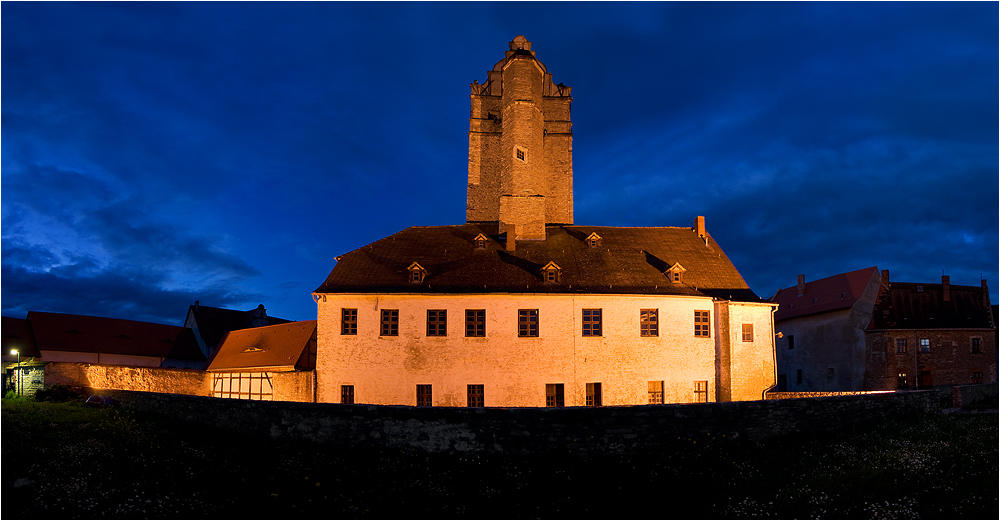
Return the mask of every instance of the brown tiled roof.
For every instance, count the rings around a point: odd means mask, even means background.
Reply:
[[[968,328],[994,328],[991,309],[984,301],[984,287],[950,285],[950,301],[943,300],[943,284],[908,283],[892,282],[888,291],[883,291],[875,307],[872,320],[867,329],[945,329]]]
[[[203,341],[209,346],[216,346],[227,332],[243,329],[250,327],[257,308],[246,311],[235,310],[199,305],[191,305],[188,313],[193,313],[198,326],[199,333]],[[291,322],[289,320],[267,316],[268,324],[273,325]]]
[[[26,319],[10,317],[2,317],[2,322],[0,322],[0,329],[2,329],[2,354],[7,355],[14,349],[18,351],[22,359],[26,357],[39,357],[40,354],[36,348],[34,336],[31,331],[30,325]]]
[[[226,335],[206,370],[215,372],[237,370],[278,368],[307,370],[315,368],[315,360],[309,354],[310,344],[315,335],[317,320],[310,320],[232,331]]]
[[[803,316],[851,308],[862,295],[872,277],[878,275],[879,269],[875,266],[854,271],[840,274],[805,283],[805,293],[799,297],[797,286],[779,290],[771,300],[780,305],[775,314],[775,320],[778,321]]]
[[[110,318],[31,311],[27,315],[39,350],[47,350],[180,358],[183,353],[174,353],[174,342],[185,329],[177,326]],[[203,359],[199,350],[197,355]]]
[[[740,301],[760,301],[713,239],[707,237],[708,245],[691,228],[649,227],[547,226],[545,241],[517,241],[515,251],[504,251],[505,237],[483,225],[467,224],[451,226],[412,227],[342,256],[317,293],[580,293],[647,294],[709,296]],[[563,270],[558,284],[543,282],[541,268],[553,261]],[[686,270],[681,284],[672,284],[663,273],[674,263],[680,263]],[[407,269],[415,261],[428,271],[422,283],[410,283]],[[593,231],[602,237],[600,246],[592,249],[584,241]],[[481,232],[492,239],[485,249],[477,249],[474,239]]]

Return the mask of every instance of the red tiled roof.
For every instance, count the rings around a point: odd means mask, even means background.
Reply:
[[[779,290],[772,301],[780,304],[774,318],[778,321],[803,316],[849,308],[853,306],[862,295],[873,276],[879,276],[879,270],[875,266],[832,276],[805,283],[805,293],[799,297],[797,286]]]
[[[546,226],[546,240],[518,241],[514,251],[505,251],[503,235],[497,235],[485,225],[466,224],[453,226],[412,227],[342,256],[316,293],[412,293],[564,293],[647,294],[707,296],[738,301],[760,301],[715,241],[708,237],[708,246],[691,228],[651,227]],[[543,281],[541,269],[551,261],[563,269],[558,283]],[[686,269],[681,284],[672,284],[662,272],[678,262]],[[428,271],[421,283],[410,283],[407,269],[414,261]],[[485,249],[477,249],[474,238],[482,232],[491,239]],[[594,232],[603,237],[600,246],[591,248],[584,239]]]
[[[226,335],[206,371],[214,372],[235,370],[279,368],[311,369],[315,368],[315,359],[309,355],[310,345],[313,341],[316,330],[317,320],[311,320],[232,331]]]
[[[990,328],[995,327],[992,321],[992,311],[985,303],[983,287],[950,285],[949,301],[944,300],[942,284],[909,283],[891,282],[889,292],[883,291],[875,307],[869,329],[945,329],[968,328]]]
[[[30,325],[26,319],[10,317],[2,317],[2,322],[0,322],[0,329],[2,329],[2,354],[7,355],[15,349],[19,352],[22,359],[29,357],[40,357],[40,354],[35,344],[34,336],[31,332]]]
[[[160,357],[171,357],[175,341],[185,328],[176,326],[111,318],[31,311],[27,315],[39,350],[83,352]]]

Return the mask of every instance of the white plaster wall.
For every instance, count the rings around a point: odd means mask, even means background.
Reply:
[[[714,310],[711,298],[619,295],[417,295],[320,295],[318,306],[317,402],[340,402],[340,385],[355,385],[355,403],[415,405],[417,384],[432,384],[434,406],[466,406],[466,385],[484,384],[485,406],[544,406],[546,383],[564,383],[566,406],[584,405],[587,382],[602,382],[603,405],[647,404],[648,381],[663,380],[665,403],[692,403],[695,380],[709,381],[709,401],[715,401],[715,338],[695,338],[693,324],[695,310]],[[767,363],[749,361],[766,350],[766,334],[749,349],[740,350],[740,371],[774,374],[769,365],[773,352],[766,352]],[[539,338],[517,337],[517,309],[539,309]],[[426,337],[426,310],[445,308],[448,312],[448,337]],[[486,309],[486,338],[465,338],[465,309]],[[602,308],[603,337],[582,337],[582,309]],[[398,309],[400,313],[399,337],[379,337],[380,309]],[[650,308],[659,310],[659,337],[640,337],[639,311]],[[770,305],[757,305],[740,312],[739,321],[751,315],[762,333],[769,330]],[[358,309],[358,335],[340,335],[341,308]],[[755,399],[760,399],[760,389],[754,386]]]
[[[774,350],[774,333],[772,325],[772,311],[774,305],[766,303],[751,303],[729,302],[729,329],[731,352],[730,356],[732,389],[731,398],[734,401],[763,399],[763,391],[776,384],[776,376]],[[744,342],[742,338],[742,324],[753,324],[753,342]]]

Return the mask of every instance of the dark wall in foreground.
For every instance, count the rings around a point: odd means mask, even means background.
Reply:
[[[432,452],[484,451],[522,454],[580,452],[626,453],[635,450],[663,448],[708,436],[754,441],[785,434],[831,431],[859,424],[921,414],[938,413],[951,404],[951,388],[935,390],[849,396],[840,396],[743,402],[591,408],[549,408],[489,409],[386,406],[244,401],[192,396],[109,390],[101,392],[126,407],[243,432],[259,432],[275,438],[301,439],[353,448],[410,448]]]

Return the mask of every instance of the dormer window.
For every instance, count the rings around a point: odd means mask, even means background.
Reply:
[[[683,273],[687,270],[678,263],[674,263],[672,266],[665,271],[665,274],[672,283],[677,284],[682,283]]]
[[[409,282],[414,283],[421,283],[424,279],[427,273],[427,271],[420,265],[416,262],[414,262],[408,267],[409,275]]]
[[[585,240],[589,248],[594,248],[599,247],[601,243],[602,237],[595,232],[592,232]]]
[[[527,149],[523,147],[517,146],[515,148],[515,158],[519,161],[526,162],[527,153]]]
[[[475,247],[478,249],[485,249],[489,241],[488,237],[481,233],[474,238]]]
[[[561,276],[561,268],[553,262],[550,262],[541,269],[543,281],[546,283],[556,283],[560,282]]]

